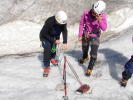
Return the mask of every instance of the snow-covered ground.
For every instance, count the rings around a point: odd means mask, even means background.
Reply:
[[[42,27],[38,24],[33,23],[28,21],[14,21],[16,22],[12,22],[1,26],[0,29],[0,37],[2,37],[0,41],[1,41],[0,44],[0,55],[16,54],[30,52],[35,52],[39,51],[40,46],[39,37],[39,32],[41,28]]]
[[[51,65],[51,71],[48,78],[42,78],[43,67],[42,62],[42,57],[43,57],[41,53],[30,53],[33,52],[41,52],[43,48],[40,48],[39,33],[43,25],[38,24],[28,21],[17,20],[12,22],[6,23],[0,26],[0,56],[4,55],[17,54],[13,56],[6,56],[0,57],[0,100],[63,100],[62,96],[64,95],[63,91],[57,91],[56,86],[62,82],[62,77],[59,68]],[[119,84],[124,65],[128,60],[133,53],[133,45],[132,41],[133,31],[133,9],[126,7],[126,8],[120,9],[116,11],[109,13],[108,18],[108,29],[105,35],[108,38],[103,42],[101,44],[99,50],[98,58],[91,77],[86,77],[84,74],[86,67],[87,69],[88,62],[83,65],[78,64],[78,60],[81,56],[81,43],[77,42],[76,38],[78,31],[78,24],[72,25],[74,26],[69,26],[69,39],[68,43],[70,48],[64,53],[67,57],[67,58],[71,63],[83,82],[84,83],[89,84],[91,88],[87,94],[81,95],[77,95],[73,92],[80,86],[74,77],[67,65],[67,72],[68,94],[69,100],[133,100],[133,78],[130,79],[126,88],[121,88]],[[63,54],[62,52],[60,58],[63,59]],[[63,67],[63,61],[62,59],[61,67]]]
[[[6,55],[17,54],[29,53],[33,52],[37,52],[41,51],[40,45],[41,43],[39,39],[39,37],[40,31],[43,26],[43,25],[38,24],[28,21],[16,21],[12,22],[5,24],[1,26],[0,27],[0,34],[1,32],[0,37],[1,37],[0,40],[0,56]],[[78,29],[77,29],[78,24],[77,24],[70,26],[70,28],[68,30],[69,36],[74,36],[72,37],[76,38],[75,33],[77,33]]]
[[[79,65],[77,61],[80,56],[81,58],[81,48],[79,48],[80,43],[76,43],[75,47],[71,50],[66,51],[65,54],[67,58],[71,63],[83,82],[84,83],[89,84],[91,88],[89,92],[86,94],[82,95],[78,95],[73,92],[80,86],[79,84],[74,77],[73,74],[67,66],[67,76],[68,90],[68,94],[69,100],[133,100],[133,78],[130,79],[126,88],[121,88],[119,84],[119,82],[121,78],[121,74],[123,70],[123,67],[125,63],[130,57],[133,53],[133,45],[131,40],[132,34],[128,33],[121,36],[122,37],[115,38],[107,42],[105,42],[100,45],[98,59],[91,77],[88,77],[84,76],[84,72],[87,67],[88,62],[83,65]],[[33,54],[17,56],[1,57],[0,60],[0,100],[63,100],[62,96],[64,95],[63,91],[58,91],[56,90],[56,86],[62,82],[62,77],[60,71],[58,67],[51,66],[51,71],[48,78],[43,78],[42,75],[43,68],[42,63],[42,54],[40,53],[35,53]],[[62,53],[60,57],[62,59],[63,55]],[[61,67],[63,67],[63,59],[62,62]]]

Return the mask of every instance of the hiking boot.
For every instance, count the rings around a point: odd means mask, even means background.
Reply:
[[[50,67],[46,67],[45,69],[44,67],[43,76],[44,77],[48,77],[48,75],[50,71]]]
[[[86,76],[90,76],[92,74],[92,70],[91,69],[87,69],[85,73]]]
[[[85,63],[88,59],[88,57],[84,58],[81,58],[79,61],[80,65],[81,64]]]
[[[51,59],[51,63],[56,66],[58,65],[58,61],[55,59]]]
[[[127,80],[122,79],[120,83],[122,87],[126,87],[127,84]]]

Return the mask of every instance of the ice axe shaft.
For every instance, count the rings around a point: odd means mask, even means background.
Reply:
[[[64,67],[63,74],[64,86],[64,97],[63,95],[64,100],[68,100],[67,92],[66,79],[66,56],[64,56]]]

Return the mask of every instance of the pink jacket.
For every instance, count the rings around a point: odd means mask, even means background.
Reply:
[[[103,20],[99,21],[96,19],[91,17],[91,13],[90,15],[91,11],[90,13],[91,10],[87,11],[89,10],[85,11],[81,18],[80,22],[79,31],[79,35],[77,36],[82,37],[83,33],[83,30],[88,33],[92,33],[92,34],[97,36],[98,34],[97,35],[96,31],[99,30],[105,31],[107,28],[107,22],[106,17],[104,13],[103,13],[99,15],[103,18],[101,19]]]

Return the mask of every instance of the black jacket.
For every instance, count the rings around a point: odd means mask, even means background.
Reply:
[[[53,29],[55,25],[58,25],[59,27],[59,24],[56,23],[55,16],[51,16],[53,17],[49,17],[46,21],[43,27],[40,32],[40,41],[48,40],[49,41],[53,43],[54,42],[56,41],[54,40],[59,40],[60,38],[60,33],[62,32],[63,39],[63,43],[67,43],[67,25],[66,24],[60,25],[60,28],[59,34],[55,35],[53,35]]]

